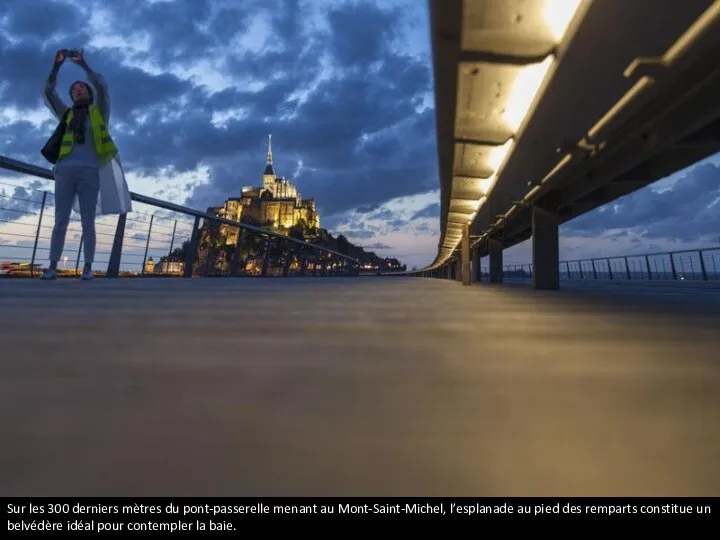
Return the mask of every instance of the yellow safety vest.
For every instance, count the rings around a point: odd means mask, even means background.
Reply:
[[[102,165],[110,161],[118,152],[117,148],[108,132],[104,121],[97,105],[90,105],[89,110],[89,115],[93,139],[99,162]],[[70,128],[70,124],[73,117],[73,111],[71,108],[67,115],[66,124],[66,130],[62,138],[58,162],[70,154],[74,143],[74,135]]]

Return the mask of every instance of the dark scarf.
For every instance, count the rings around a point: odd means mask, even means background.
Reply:
[[[74,143],[79,144],[85,144],[85,127],[89,114],[89,106],[93,103],[94,99],[92,87],[83,81],[75,81],[70,87],[70,91],[69,92],[72,99],[72,88],[77,84],[83,84],[87,89],[89,96],[87,101],[80,103],[74,103],[72,108],[73,112],[73,117],[70,123],[70,130],[74,136]]]
[[[79,144],[85,144],[85,127],[86,123],[89,119],[89,108],[90,102],[84,103],[75,103],[72,108],[73,112],[73,116],[70,123],[70,130],[74,136],[74,143]]]

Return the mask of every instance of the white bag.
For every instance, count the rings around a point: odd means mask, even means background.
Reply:
[[[99,184],[100,186],[96,210],[96,216],[128,213],[132,211],[132,201],[121,162],[117,156],[99,169]],[[78,197],[76,196],[73,202],[73,210],[79,214],[80,210]]]

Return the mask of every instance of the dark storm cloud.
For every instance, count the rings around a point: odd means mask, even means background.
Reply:
[[[86,49],[88,64],[106,77],[112,99],[111,127],[127,170],[149,176],[162,168],[182,172],[206,163],[210,168],[210,183],[195,186],[186,203],[201,208],[216,205],[245,185],[258,184],[263,168],[267,133],[273,134],[276,173],[289,177],[302,159],[304,172],[294,180],[305,197],[315,196],[321,215],[337,214],[357,206],[374,209],[390,198],[424,192],[437,186],[433,111],[420,108],[431,87],[429,59],[420,61],[390,48],[399,29],[399,14],[362,1],[334,6],[327,13],[327,29],[318,29],[306,11],[309,4],[291,0],[232,2],[202,0],[149,3],[139,0],[97,1],[90,5],[35,0],[13,3],[11,21],[24,21],[11,31],[18,43],[3,42],[0,58],[9,84],[0,88],[2,103],[28,109],[41,106],[40,89],[51,68],[54,51],[61,46],[83,46],[95,29],[89,27],[89,15],[95,8],[111,14],[107,22],[117,35],[147,39],[150,51],[141,53],[122,48]],[[215,93],[168,73],[154,75],[122,63],[128,59],[143,59],[156,66],[188,66],[199,59],[223,63],[223,74],[233,79],[235,85]],[[37,152],[53,128],[52,121],[39,130],[26,125],[5,126],[14,133],[14,156],[32,156],[35,163],[46,165]],[[257,16],[265,19],[270,30],[269,43],[258,52],[235,50],[228,57],[217,49],[253,30],[250,26]],[[57,92],[67,101],[67,86],[85,73],[69,62],[61,69]],[[58,9],[58,33],[49,27],[33,33],[33,19],[43,24],[40,5]],[[229,112],[241,108],[244,117],[213,126],[213,113]],[[263,81],[264,89],[256,93],[246,82]],[[317,80],[327,61],[332,69]]]
[[[36,128],[33,124],[27,121],[20,121],[4,125],[0,124],[0,153],[22,161],[26,161],[35,162],[44,166],[49,165],[40,154],[40,150],[48,137],[51,135],[55,127],[55,123],[49,121],[44,123],[40,128]]]
[[[440,213],[440,207],[439,203],[432,203],[423,208],[415,213],[411,218],[411,220],[414,220],[422,218],[434,218],[439,217]]]
[[[337,62],[345,68],[366,68],[373,62],[384,56],[387,52],[387,44],[395,35],[397,15],[391,11],[382,11],[368,3],[357,3],[333,10],[328,17],[332,31],[331,48]]]
[[[648,189],[635,192],[602,208],[584,215],[562,226],[566,234],[594,237],[609,229],[638,229],[643,231],[643,236],[648,239],[667,238],[676,238],[683,241],[696,241],[708,236],[720,234],[720,206],[707,207],[720,195],[720,166],[710,163],[703,163],[688,170],[670,190],[659,192]]]
[[[337,214],[325,217],[323,216],[321,220],[321,226],[329,230],[335,230],[344,225],[347,225],[349,222],[349,217],[344,214]]]
[[[372,213],[368,218],[375,220],[393,220],[395,217],[395,213],[391,210],[386,208]]]
[[[5,24],[0,26],[9,31],[15,36],[24,40],[35,41],[39,40],[45,41],[57,34],[63,34],[78,26],[81,15],[75,6],[59,2],[49,2],[45,0],[27,0],[17,1],[3,0],[0,4],[0,18],[5,18]]]
[[[139,69],[125,66],[118,61],[117,53],[107,50],[98,50],[86,49],[86,58],[90,67],[104,76],[108,84],[112,109],[111,113],[113,121],[119,119],[132,125],[134,121],[133,114],[155,106],[172,106],[174,100],[190,92],[193,86],[188,82],[182,81],[170,74],[151,75]],[[8,44],[0,50],[0,63],[3,67],[3,78],[8,82],[1,87],[0,98],[4,106],[15,106],[19,108],[31,108],[42,106],[42,88],[51,70],[56,47],[39,48],[25,42],[13,45]],[[70,85],[74,80],[87,78],[83,70],[67,60],[60,69],[56,87],[59,96],[68,104],[70,100],[68,92]]]
[[[213,46],[217,44],[217,38],[204,29],[210,23],[211,9],[211,0],[174,1],[150,3],[145,0],[113,0],[112,2],[96,1],[93,7],[107,9],[113,14],[112,22],[113,29],[121,35],[131,36],[141,33],[150,39],[150,53],[139,57],[145,56],[166,63],[181,59],[194,59],[207,56]]]
[[[19,186],[12,190],[4,188],[0,188],[0,219],[10,221],[18,220],[29,215],[38,214],[42,199],[42,192],[33,189],[29,189]]]
[[[370,213],[378,209],[382,203],[381,202],[377,202],[377,203],[361,205],[359,206],[355,209],[358,213],[365,214]]]
[[[94,69],[102,73],[107,80],[108,88],[112,101],[112,114],[114,118],[132,122],[134,113],[147,111],[159,114],[172,110],[177,111],[178,105],[177,100],[191,90],[191,84],[181,80],[170,74],[150,75],[140,69],[124,67],[113,63],[110,58],[95,57],[90,56],[89,61],[93,61]]]
[[[335,76],[321,82],[308,99],[297,108],[295,117],[285,121],[275,118],[269,122],[252,118],[230,123],[222,136],[234,143],[237,149],[256,148],[254,152],[237,153],[234,164],[213,169],[212,186],[197,187],[190,200],[191,204],[203,207],[218,203],[207,196],[219,193],[234,193],[242,181],[256,183],[262,171],[262,142],[267,132],[272,131],[275,143],[274,154],[277,174],[288,175],[294,168],[293,159],[301,158],[308,172],[295,179],[303,193],[315,195],[321,214],[338,213],[359,205],[365,211],[371,211],[390,198],[423,192],[436,186],[433,111],[428,110],[418,113],[417,109],[430,86],[429,66],[390,51],[386,42],[376,39],[350,54],[344,43],[348,20],[376,35],[391,35],[393,17],[371,5],[360,4],[337,8],[328,18],[332,21],[329,39],[335,65],[342,68],[374,64],[374,72],[345,70],[342,76]],[[308,57],[302,64],[306,76],[294,74],[294,85],[282,88],[282,74],[261,93],[239,100],[236,92],[227,90],[214,97],[229,107],[235,101],[248,109],[271,117],[283,112],[289,95],[298,82],[306,84],[320,67]],[[271,53],[267,56],[281,69],[294,69],[287,53]],[[224,146],[221,140],[211,142],[215,151]],[[285,52],[303,48],[286,43]],[[231,66],[249,62],[229,60]]]

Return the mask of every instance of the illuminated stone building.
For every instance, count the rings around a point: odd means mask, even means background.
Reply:
[[[270,134],[266,166],[262,176],[262,184],[258,186],[243,187],[240,196],[227,199],[222,207],[208,208],[209,212],[232,220],[258,224],[265,228],[269,228],[279,231],[292,227],[302,220],[311,228],[319,229],[320,221],[317,213],[314,199],[303,199],[294,184],[283,177],[277,176],[274,172],[271,142]],[[222,228],[228,244],[235,242],[235,232],[223,226]]]
[[[151,255],[146,262],[145,265],[144,272],[147,273],[153,273],[156,265]]]

